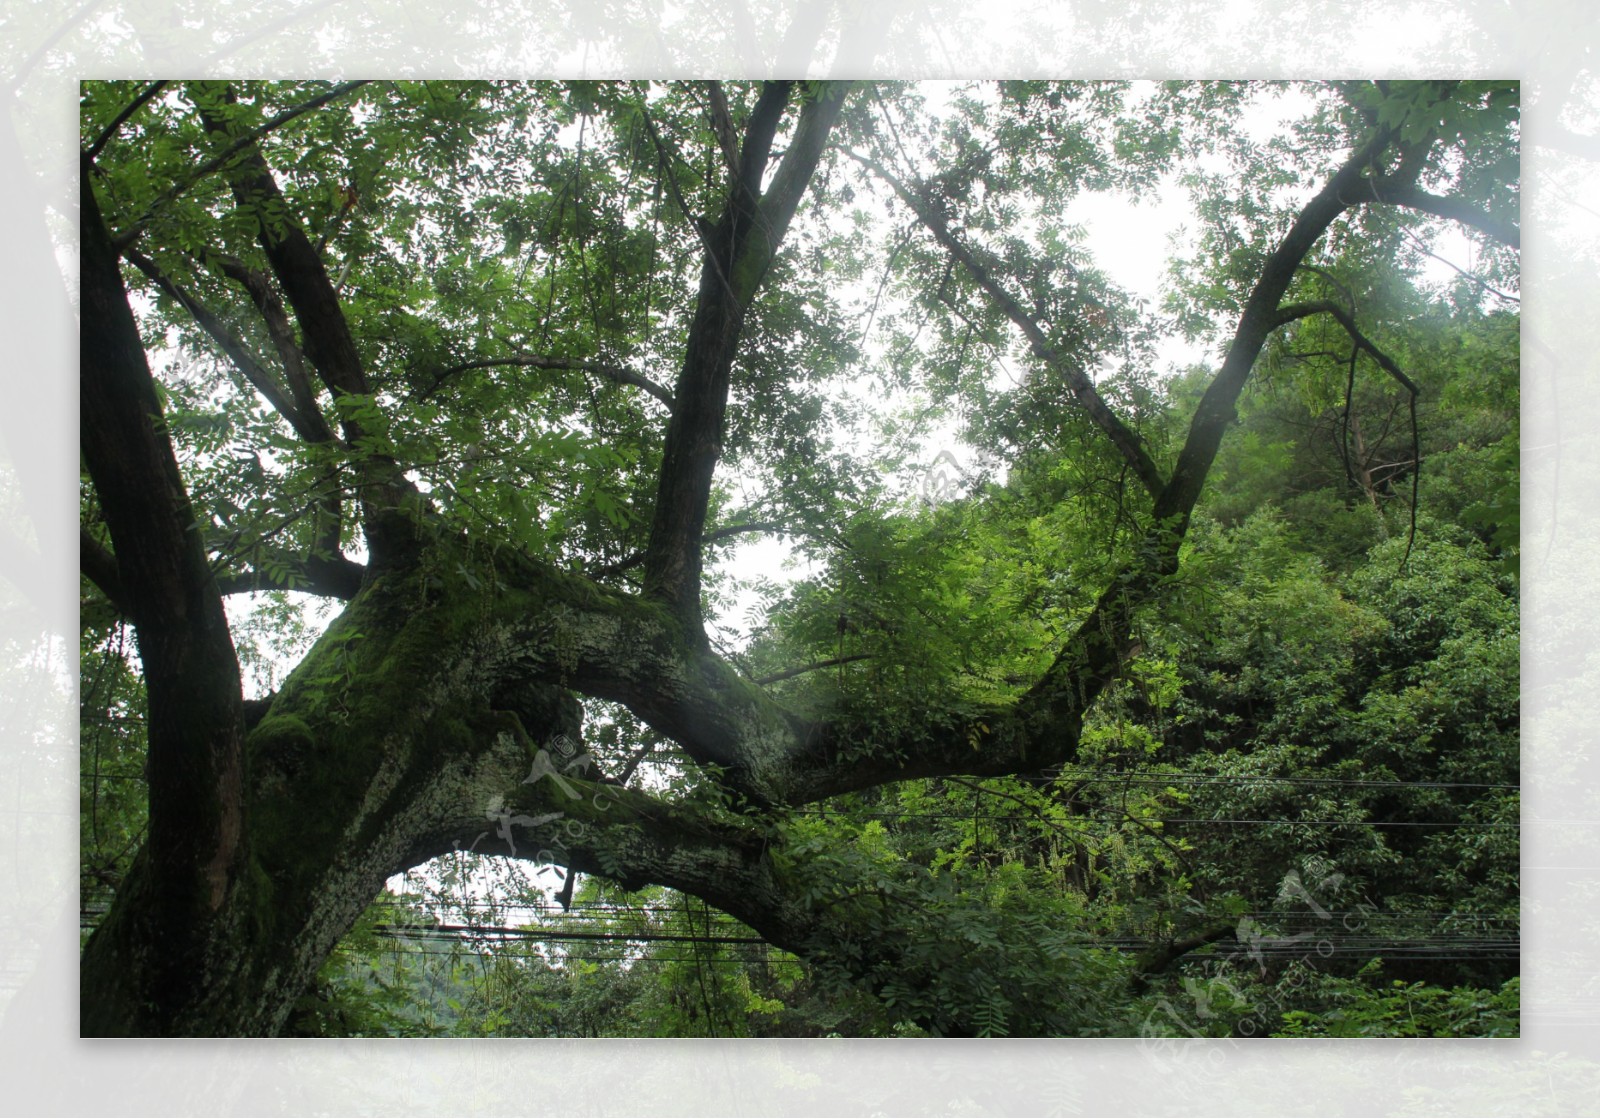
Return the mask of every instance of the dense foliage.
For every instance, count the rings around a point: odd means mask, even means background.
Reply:
[[[98,271],[86,232],[86,286],[121,275],[161,413],[150,446],[170,445],[205,573],[171,577],[187,594],[232,597],[226,646],[245,676],[207,731],[150,650],[216,640],[184,596],[159,594],[161,546],[122,526],[109,422],[85,409],[82,842],[89,977],[114,964],[158,1011],[104,1010],[107,1031],[517,1035],[1515,1035],[1518,899],[1516,88],[1514,83],[810,85],[806,83],[106,83],[84,85],[85,202],[117,267]],[[1184,191],[1196,205],[1158,307],[1125,292],[1092,260],[1069,209],[1079,196]],[[137,947],[171,919],[203,912],[207,930],[177,961],[234,993],[205,1014]],[[203,794],[171,777],[194,733],[216,807],[177,813]],[[85,394],[97,361],[137,381],[131,347],[93,349],[86,309]],[[788,546],[787,572],[751,566],[758,535]],[[1472,268],[1442,264],[1466,228]],[[1167,368],[1174,338],[1207,356]]]

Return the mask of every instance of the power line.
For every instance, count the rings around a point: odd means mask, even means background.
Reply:
[[[1061,774],[1053,779],[1083,782],[1160,783],[1230,783],[1265,782],[1344,787],[1406,788],[1468,788],[1506,790],[1520,790],[1519,784],[1331,778],[1266,775],[1245,775],[1190,773],[1124,773],[1100,771],[1083,774]]]
[[[1472,830],[1520,830],[1520,823],[1476,823],[1460,821],[1403,821],[1267,818],[1189,817],[1130,817],[1133,822],[1155,825],[1164,824],[1282,825],[1363,826],[1385,828],[1456,828]],[[1040,816],[1013,814],[879,812],[869,813],[818,809],[796,811],[796,815],[858,819],[895,820],[904,819],[946,819],[968,821],[1037,821]],[[1059,822],[1062,826],[1094,824],[1122,824],[1122,820],[1098,820],[1091,816],[1069,816]],[[1591,823],[1585,820],[1572,823]]]
[[[378,924],[371,930],[380,937],[430,939],[462,939],[470,937],[492,938],[506,940],[655,942],[681,942],[703,944],[767,944],[761,937],[634,932],[605,933],[571,930],[552,932],[541,929],[470,925],[397,926]]]
[[[1241,775],[1196,773],[1144,774],[1109,772],[1063,775],[1053,779],[1081,783],[1113,783],[1146,785],[1219,783],[1223,784],[1268,783],[1331,787],[1399,788],[1426,789],[1471,789],[1520,791],[1520,784],[1491,783],[1302,777],[1281,775]],[[146,777],[141,773],[124,774],[101,774],[100,779],[145,781]],[[83,778],[93,777],[91,773],[82,773]]]

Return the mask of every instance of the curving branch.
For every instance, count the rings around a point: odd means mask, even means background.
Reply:
[[[1420,390],[1391,357],[1375,345],[1358,327],[1352,315],[1343,307],[1328,301],[1313,301],[1281,306],[1273,326],[1278,327],[1317,314],[1328,314],[1336,320],[1350,338],[1354,346],[1350,360],[1350,378],[1353,386],[1355,354],[1364,351],[1407,391],[1412,429],[1412,491],[1408,543],[1402,566],[1408,559],[1415,542],[1422,461],[1417,413]],[[1345,424],[1350,424],[1349,410],[1353,392],[1347,386]],[[1346,471],[1350,470],[1347,458]]]
[[[583,359],[532,355],[519,355],[514,357],[476,360],[452,366],[438,373],[427,389],[416,396],[417,400],[426,400],[433,396],[449,378],[461,373],[479,369],[503,367],[526,367],[553,370],[576,370],[594,373],[620,384],[637,387],[664,403],[670,412],[676,404],[671,392],[648,377],[627,368]]]
[[[1356,346],[1374,358],[1382,368],[1401,384],[1414,396],[1420,394],[1420,389],[1386,353],[1380,349],[1360,330],[1349,312],[1338,304],[1326,301],[1312,301],[1285,305],[1279,308],[1273,323],[1274,328],[1317,314],[1327,314],[1334,318],[1346,332]]]
[[[1350,206],[1375,203],[1398,205],[1464,224],[1509,247],[1520,249],[1520,230],[1516,225],[1496,218],[1463,199],[1432,194],[1399,177],[1370,177],[1362,180],[1360,185],[1346,192],[1341,200]]]
[[[92,163],[121,127],[168,84],[165,80],[159,80],[151,83],[136,96],[134,100],[119,113],[102,131],[85,151],[86,158]]]
[[[1152,497],[1159,495],[1166,482],[1138,435],[1126,426],[1098,394],[1090,377],[1079,362],[1055,348],[1037,322],[995,278],[991,270],[979,261],[976,254],[952,231],[945,216],[928,201],[926,194],[907,185],[878,161],[851,150],[849,155],[887,183],[954,259],[961,264],[1028,341],[1035,356],[1066,382],[1068,390],[1108,437]]]

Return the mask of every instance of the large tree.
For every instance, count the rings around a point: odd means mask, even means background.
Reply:
[[[882,990],[936,987],[941,957],[916,950],[933,930],[868,869],[811,856],[794,810],[896,781],[1040,774],[1075,759],[1086,719],[1135,654],[1136,618],[1174,582],[1197,501],[1257,360],[1274,336],[1298,332],[1402,389],[1412,384],[1368,314],[1387,264],[1449,223],[1483,243],[1491,281],[1517,245],[1515,85],[1436,81],[1295,87],[1302,118],[1269,141],[1251,141],[1248,110],[1273,91],[1242,85],[1153,88],[1027,82],[942,93],[935,113],[915,87],[776,81],[760,83],[87,83],[83,92],[81,390],[86,626],[126,619],[137,641],[149,789],[147,834],[82,956],[84,1034],[271,1034],[279,1031],[329,952],[392,874],[463,846],[700,897],[779,945]],[[1036,531],[1089,538],[1078,552],[1044,538],[1005,601],[1047,600],[992,641],[968,628],[959,574],[908,592],[908,525],[928,519],[875,479],[873,456],[836,443],[864,422],[860,387],[867,376],[927,410],[963,408],[972,445],[1018,467],[1071,459],[1077,482],[1028,490]],[[1063,206],[1084,190],[1147,191],[1172,170],[1188,171],[1206,222],[1172,310],[1190,333],[1215,338],[1218,360],[1182,424],[1152,408],[1153,341],[1170,318],[1123,298],[1062,231]],[[786,598],[743,653],[723,647],[716,552],[757,532],[789,539],[831,565],[834,593]],[[260,590],[302,591],[342,607],[271,693],[247,699],[224,598]],[[642,785],[622,744],[672,753],[681,781]],[[954,998],[919,1012],[935,1029],[972,1030],[975,1001]],[[1016,493],[974,485],[997,508]]]

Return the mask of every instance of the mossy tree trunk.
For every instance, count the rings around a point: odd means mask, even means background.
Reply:
[[[83,953],[81,1014],[84,1034],[276,1034],[333,946],[391,875],[458,847],[558,863],[634,886],[665,884],[702,898],[751,925],[773,944],[879,978],[904,962],[894,912],[838,903],[871,890],[809,882],[804,861],[784,857],[778,825],[786,808],[909,777],[1030,773],[1072,759],[1085,713],[1121,668],[1135,610],[1160,591],[1235,403],[1297,266],[1330,223],[1349,207],[1379,201],[1420,204],[1402,177],[1414,159],[1385,175],[1391,133],[1381,127],[1310,202],[1261,270],[1220,375],[1205,396],[1170,478],[1084,377],[1063,376],[1151,493],[1153,529],[1132,562],[1108,583],[1050,667],[1019,701],[978,711],[930,712],[924,726],[884,742],[869,710],[818,723],[792,714],[710,649],[700,611],[703,532],[743,323],[839,118],[848,88],[774,81],[763,88],[740,135],[724,120],[728,168],[719,212],[699,226],[705,254],[695,314],[688,328],[672,405],[640,594],[629,594],[532,560],[507,540],[454,535],[351,413],[335,436],[306,380],[311,369],[335,398],[372,394],[337,291],[305,233],[290,218],[259,223],[266,268],[223,262],[262,315],[282,359],[287,385],[268,386],[259,367],[241,370],[304,439],[344,451],[369,553],[364,567],[325,550],[297,559],[301,585],[347,601],[344,610],[268,703],[248,714],[220,597],[180,475],[120,272],[119,255],[133,263],[142,229],[108,230],[86,157],[83,187],[82,449],[111,541],[83,536],[83,569],[134,624],[149,698],[150,839]],[[621,703],[723,783],[731,808],[705,811],[630,790],[596,770],[568,771],[550,745],[559,736],[580,740],[579,694]],[[233,145],[220,167],[241,207],[282,198],[257,146],[235,138],[232,94],[222,87],[195,95],[206,129]],[[933,235],[1014,320],[1027,318],[933,209],[913,206]],[[791,114],[794,122],[781,158],[773,155],[774,130]],[[337,504],[318,513],[333,525],[318,538],[338,542]],[[195,309],[197,322],[225,343],[225,326]],[[912,987],[937,978],[901,976]]]

